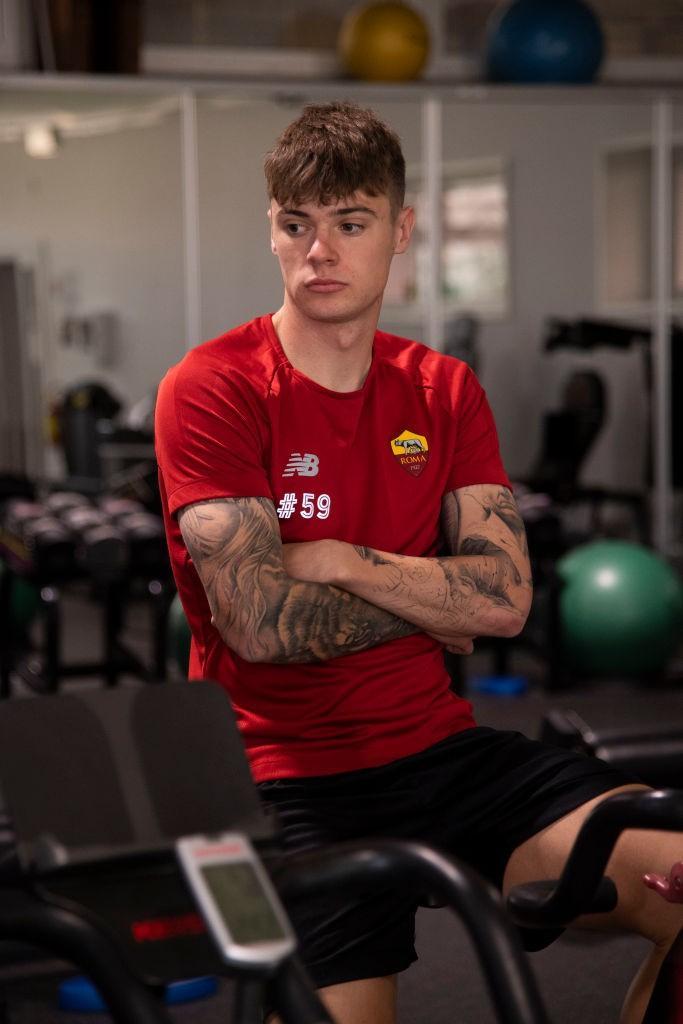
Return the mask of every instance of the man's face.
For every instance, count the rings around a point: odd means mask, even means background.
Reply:
[[[325,207],[311,202],[281,206],[272,199],[269,214],[271,225],[271,248],[279,260],[288,299],[305,315],[314,320],[329,322],[349,322],[376,305],[379,309],[393,254],[404,252],[408,245],[414,221],[413,211],[408,206],[393,217],[387,196],[370,196],[363,192],[356,193]]]

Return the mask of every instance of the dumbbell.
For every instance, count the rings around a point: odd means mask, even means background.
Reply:
[[[44,515],[28,519],[24,523],[20,533],[35,572],[47,579],[53,579],[71,575],[74,571],[76,562],[74,541],[71,533],[60,520],[53,516]]]
[[[25,525],[33,520],[46,516],[46,507],[42,504],[22,499],[12,499],[5,503],[2,517],[4,526],[7,532],[18,538],[22,538]]]
[[[64,512],[73,508],[90,507],[91,503],[87,497],[77,492],[63,491],[50,493],[45,499],[44,503],[47,510],[52,514],[59,516]]]
[[[68,507],[61,512],[59,517],[65,526],[76,535],[79,536],[85,531],[93,527],[106,524],[109,520],[105,513],[91,505],[86,506]]]
[[[78,564],[84,572],[100,580],[120,577],[128,567],[129,553],[125,535],[109,518],[102,509],[89,506],[66,509],[62,515],[62,521],[71,532],[76,544],[76,556]]]
[[[160,517],[148,512],[143,512],[124,516],[117,521],[117,525],[123,532],[129,546],[131,566],[139,575],[154,576],[165,571],[168,564],[168,555],[163,522]]]
[[[146,512],[145,506],[140,502],[133,499],[125,498],[121,498],[111,495],[105,495],[100,498],[98,505],[100,509],[112,520],[117,521],[121,518],[129,515]]]

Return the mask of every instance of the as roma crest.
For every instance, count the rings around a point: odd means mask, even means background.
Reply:
[[[399,436],[391,440],[390,445],[393,454],[403,468],[412,475],[419,476],[425,468],[429,459],[429,446],[426,437],[409,430],[405,429]]]

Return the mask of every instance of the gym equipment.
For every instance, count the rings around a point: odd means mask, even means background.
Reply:
[[[95,484],[102,479],[102,469],[99,448],[99,424],[104,421],[112,421],[122,409],[122,403],[105,385],[97,381],[82,381],[68,389],[63,396],[56,412],[59,425],[59,432],[68,474],[75,480]]]
[[[643,368],[642,372],[648,407],[648,441],[646,448],[648,459],[645,476],[648,481],[652,480],[651,454],[652,446],[652,387],[653,373],[651,345],[652,341],[652,330],[641,325],[630,324],[585,318],[570,321],[549,317],[544,347],[547,352],[563,349],[577,350],[587,354],[601,348],[625,351],[636,349],[640,351]],[[680,403],[675,400],[683,384],[683,329],[676,323],[671,324],[671,364],[672,428],[671,432],[672,452],[671,470],[673,488],[683,487],[683,412],[680,408]],[[603,499],[620,500],[619,496],[604,491]],[[635,501],[636,495],[622,495],[620,499]],[[640,501],[644,505],[643,496],[639,495]]]
[[[516,0],[493,12],[487,31],[486,55],[488,79],[492,81],[527,83],[579,83],[592,81],[598,73],[604,54],[604,39],[599,20],[588,5],[579,0]]]
[[[683,831],[683,792],[675,790],[642,790],[614,794],[601,802],[590,814],[580,829],[559,880],[534,882],[513,888],[508,895],[507,908],[513,920],[525,930],[525,936],[533,936],[531,929],[538,929],[539,940],[533,947],[527,942],[527,948],[541,949],[556,938],[572,920],[585,913],[606,912],[616,907],[618,898],[615,884],[603,875],[609,858],[620,835],[625,829],[654,829],[677,832]]]
[[[129,562],[136,566],[140,574],[156,575],[159,567],[168,561],[168,550],[162,518],[144,510],[120,515],[115,520],[116,526],[121,532],[127,545]]]
[[[115,521],[122,517],[137,513],[143,513],[147,511],[144,505],[140,502],[133,499],[116,497],[112,495],[103,495],[99,500],[99,506],[102,510],[110,519]]]
[[[280,892],[318,892],[333,884],[357,893],[383,885],[435,896],[461,915],[475,946],[500,1020],[509,1024],[547,1024],[547,1017],[514,930],[487,888],[474,873],[421,844],[389,841],[347,844],[299,857],[282,857],[273,820],[266,815],[254,787],[227,694],[216,683],[198,682],[161,687],[89,692],[32,701],[6,702],[0,706],[0,784],[15,830],[14,856],[5,855],[0,873],[0,938],[32,943],[81,967],[101,993],[117,1024],[161,1024],[166,1014],[151,996],[182,973],[221,974],[228,972],[210,943],[175,856],[175,845],[182,836],[236,831],[250,840]],[[236,1024],[256,1024],[264,992],[286,1024],[324,1024],[330,1020],[295,954],[271,970],[232,971],[237,981]],[[29,770],[39,756],[42,772]],[[216,786],[219,778],[231,780],[228,786]]]
[[[168,630],[169,649],[171,656],[183,674],[187,675],[189,662],[191,639],[191,633],[178,593],[173,598],[169,609]]]
[[[603,707],[602,714],[595,707],[581,712],[570,708],[555,708],[545,713],[541,726],[540,737],[542,741],[597,757],[615,767],[630,773],[651,786],[680,786],[683,775],[683,695],[670,694],[649,700],[644,706],[634,707],[634,697],[629,701],[628,714],[622,716],[611,701],[609,711]]]
[[[84,495],[78,492],[62,491],[58,491],[47,495],[44,501],[44,505],[48,512],[58,517],[63,513],[70,509],[89,507],[90,505],[89,499]]]
[[[214,837],[200,835],[184,837],[176,841],[176,852],[186,880],[224,962],[233,968],[262,970],[272,974],[296,949],[296,938],[281,902],[255,850],[247,838],[239,833],[226,832]]]
[[[548,1019],[515,933],[486,886],[468,869],[419,843],[384,841],[352,843],[290,857],[280,854],[274,821],[266,815],[253,785],[228,697],[218,684],[201,682],[90,693],[0,704],[0,785],[12,818],[17,844],[0,860],[0,938],[27,941],[82,968],[102,994],[117,1024],[159,1024],[167,1018],[153,995],[182,971],[223,973],[225,969],[209,942],[173,852],[178,838],[235,831],[251,840],[284,902],[294,894],[313,897],[335,885],[356,893],[393,885],[454,909],[462,918],[473,941],[500,1020],[512,1024],[544,1024]],[[508,908],[516,923],[538,936],[537,949],[553,939],[577,914],[612,910],[617,899],[613,883],[602,875],[617,838],[626,827],[683,830],[683,792],[639,791],[608,797],[585,821],[560,879],[520,886],[509,894]],[[286,1024],[323,1024],[330,1021],[295,955],[272,972],[237,973],[236,1024],[257,1022],[264,991]],[[230,779],[230,786],[215,786],[216,778]],[[39,758],[43,771],[31,771]]]
[[[79,975],[65,980],[59,987],[58,1000],[58,1008],[63,1011],[74,1012],[106,1012],[107,1006],[94,985],[85,976]],[[188,1002],[193,1002],[214,995],[218,989],[217,979],[211,975],[203,977],[184,980],[169,983],[164,989],[163,1000],[166,1005],[175,1005]]]
[[[379,81],[397,81],[415,79],[421,74],[429,55],[429,35],[427,26],[421,15],[409,6],[400,2],[377,2],[353,9],[347,14],[342,23],[338,40],[338,50],[341,61],[348,74],[356,78]]]
[[[647,886],[660,894],[667,902],[678,903],[683,903],[683,862],[676,862],[672,867],[667,878],[656,873],[649,873],[644,876],[644,881]]]
[[[11,497],[0,503],[0,556],[8,568],[0,577],[0,697],[10,695],[10,675],[13,670],[31,687],[41,692],[56,690],[65,676],[102,675],[108,685],[115,685],[123,672],[129,672],[147,681],[165,679],[167,662],[166,635],[168,606],[174,593],[162,519],[145,511],[141,503],[102,495],[97,505],[80,493],[56,491],[46,496],[44,502]],[[65,665],[61,657],[61,595],[64,588],[88,582],[92,598],[102,611],[102,661]],[[133,596],[149,601],[153,622],[153,653],[148,665],[122,641],[126,611]],[[32,651],[24,631],[15,629],[10,609],[29,587],[37,593],[43,641],[39,651]]]
[[[565,657],[575,670],[585,674],[638,675],[662,673],[680,640],[680,632],[683,621],[683,584],[674,570],[656,554],[641,546],[624,541],[604,540],[578,547],[559,561],[556,571],[564,584],[560,594],[561,641]]]

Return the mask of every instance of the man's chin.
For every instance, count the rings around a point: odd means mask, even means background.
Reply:
[[[364,316],[375,304],[374,302],[366,303],[350,302],[348,298],[337,297],[335,302],[332,296],[317,297],[305,296],[304,300],[296,303],[301,312],[310,319],[322,323],[334,323],[338,324],[352,322]]]

